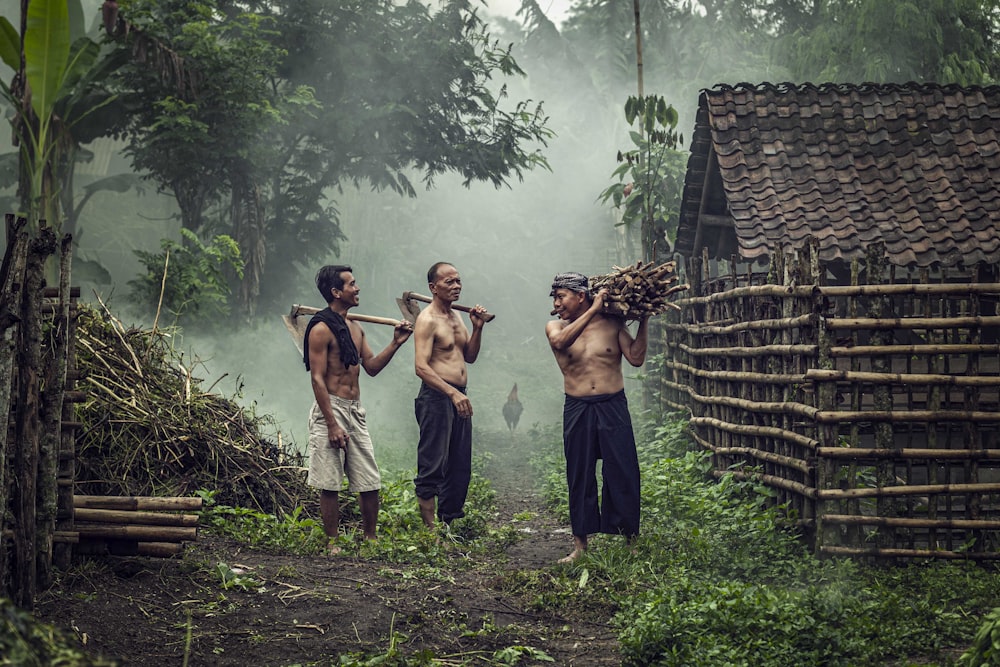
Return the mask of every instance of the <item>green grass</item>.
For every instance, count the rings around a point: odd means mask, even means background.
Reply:
[[[548,590],[546,600],[553,606],[580,604],[581,593],[565,594],[576,579],[578,588],[594,588],[587,604],[598,604],[613,614],[626,665],[705,667],[728,665],[752,667],[956,664],[955,649],[970,645],[983,618],[1000,599],[1000,575],[995,568],[963,562],[916,562],[898,567],[868,566],[849,560],[815,558],[784,522],[781,509],[770,504],[770,491],[758,483],[725,477],[719,483],[709,478],[707,456],[693,450],[686,437],[682,420],[667,420],[647,430],[640,451],[642,478],[642,534],[633,553],[618,539],[599,536],[586,556],[571,567],[563,582],[564,595]],[[565,512],[565,484],[551,452],[538,458],[546,467],[546,494],[558,512]],[[1000,662],[977,662],[971,653],[966,665],[996,665]],[[921,663],[910,662],[911,656],[920,656]]]
[[[386,476],[383,489],[378,542],[360,539],[356,502],[350,494],[342,493],[343,547],[356,555],[394,565],[385,575],[445,580],[454,566],[495,568],[497,585],[521,600],[527,609],[614,623],[620,642],[623,664],[688,667],[746,666],[754,667],[887,665],[905,667],[1000,665],[1000,615],[987,616],[1000,600],[1000,574],[996,569],[965,562],[921,561],[895,567],[866,565],[849,559],[816,559],[792,530],[764,485],[731,477],[712,480],[708,459],[688,442],[683,419],[666,419],[643,428],[639,436],[642,483],[642,534],[632,546],[613,536],[595,535],[586,556],[572,565],[514,572],[501,568],[497,556],[518,538],[515,521],[497,515],[493,488],[477,469],[473,478],[465,517],[435,535],[421,526],[409,470]],[[325,540],[318,523],[298,510],[282,518],[208,504],[202,519],[210,528],[250,543],[305,554],[320,553]],[[543,448],[533,457],[545,500],[557,515],[569,520],[559,427],[535,427],[528,435]],[[381,656],[344,656],[345,664],[373,664],[391,655],[400,664],[433,664],[431,655],[405,656],[395,640]],[[512,664],[535,649],[512,646],[507,653],[486,658],[488,664]]]

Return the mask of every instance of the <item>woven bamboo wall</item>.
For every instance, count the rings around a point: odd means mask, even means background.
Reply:
[[[996,267],[979,266],[968,269],[908,270],[890,266],[877,248],[861,263],[820,266],[809,247],[797,256],[775,257],[767,267],[695,258],[686,265],[692,296],[677,302],[683,309],[661,324],[664,364],[659,395],[666,408],[689,410],[695,441],[713,452],[715,474],[754,475],[772,488],[820,554],[991,559],[1000,559],[1000,283]]]

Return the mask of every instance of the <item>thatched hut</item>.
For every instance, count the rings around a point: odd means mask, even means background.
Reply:
[[[1000,89],[926,84],[886,85],[740,84],[701,92],[675,248],[692,289],[663,327],[664,363],[661,397],[666,406],[690,411],[696,440],[714,453],[716,474],[754,475],[773,488],[821,554],[1000,559],[1000,148]]]

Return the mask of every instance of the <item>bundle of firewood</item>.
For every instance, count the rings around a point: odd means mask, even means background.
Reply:
[[[604,307],[606,313],[630,320],[636,320],[661,313],[669,309],[680,310],[680,307],[667,300],[672,294],[689,289],[687,284],[677,285],[676,262],[672,261],[655,266],[653,261],[645,264],[640,260],[635,265],[622,268],[615,266],[610,274],[589,277],[591,292],[596,295],[602,289],[608,289]]]

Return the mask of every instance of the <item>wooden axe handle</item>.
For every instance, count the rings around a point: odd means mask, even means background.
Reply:
[[[395,327],[402,323],[400,320],[390,318],[353,313],[348,313],[346,319],[367,323],[379,324],[391,326]],[[297,305],[292,308],[292,316],[305,315],[313,315],[321,310],[317,308]]]
[[[404,293],[403,299],[411,299],[427,303],[432,303],[432,298],[427,296],[408,291]],[[452,304],[452,308],[455,310],[467,313],[471,312],[472,308],[458,304]],[[495,315],[487,312],[483,319],[486,323],[492,321],[495,317]]]

